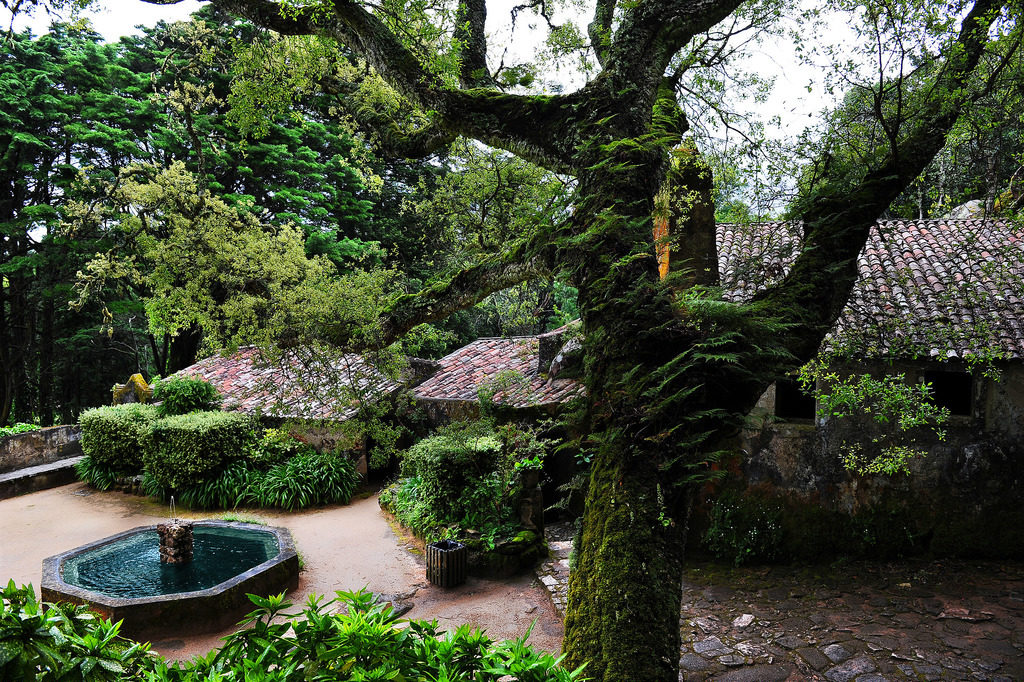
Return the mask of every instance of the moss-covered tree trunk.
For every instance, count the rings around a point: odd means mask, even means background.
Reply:
[[[568,653],[567,666],[572,667],[587,663],[586,676],[601,680],[677,680],[680,645],[679,610],[685,543],[685,526],[666,514],[663,500],[659,500],[660,486],[657,465],[626,449],[605,452],[594,461],[581,536],[574,550],[578,554],[571,578],[564,648]]]
[[[702,331],[679,320],[686,312],[660,277],[651,239],[653,202],[669,164],[661,147],[646,147],[639,135],[628,143],[604,146],[581,164],[598,170],[581,173],[580,197],[573,238],[587,241],[586,255],[575,264],[574,283],[579,287],[589,405],[585,418],[593,460],[581,534],[574,549],[577,559],[571,576],[564,649],[571,667],[587,664],[585,675],[597,680],[667,681],[677,679],[680,642],[679,617],[687,516],[693,484],[677,478],[681,464],[703,462],[700,450],[708,439],[687,437],[677,427],[685,423],[705,431],[722,431],[728,420],[692,420],[665,411],[657,386],[667,388],[701,380],[695,365],[678,362],[679,351],[700,342]]]

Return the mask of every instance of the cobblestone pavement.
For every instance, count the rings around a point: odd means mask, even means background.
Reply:
[[[683,639],[680,680],[714,680],[724,682],[775,682],[805,680],[836,682],[881,682],[887,680],[972,680],[995,682],[1024,681],[1024,565],[1015,562],[909,561],[896,563],[859,562],[809,567],[772,566],[739,569],[703,562],[692,563],[685,578],[680,626]],[[550,591],[555,609],[564,614],[571,543],[556,531],[550,558],[538,568],[538,577]]]

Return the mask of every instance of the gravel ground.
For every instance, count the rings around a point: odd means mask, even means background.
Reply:
[[[443,629],[466,623],[485,629],[494,640],[521,637],[533,621],[537,621],[529,642],[540,649],[559,652],[564,629],[543,586],[531,575],[500,581],[472,579],[458,588],[442,589],[426,583],[423,559],[412,542],[397,537],[378,507],[375,494],[345,505],[291,513],[272,513],[256,510],[238,510],[231,515],[290,529],[305,566],[297,589],[287,595],[299,607],[313,594],[333,596],[334,591],[368,589],[412,608],[404,617],[438,621]],[[5,530],[0,535],[0,580],[14,579],[17,584],[33,583],[38,588],[44,558],[125,530],[165,520],[169,510],[144,498],[115,492],[98,492],[78,483],[0,501],[0,516]],[[176,661],[216,648],[229,631],[188,638],[169,637],[152,642],[155,650]],[[217,518],[224,515],[177,511],[181,518]]]

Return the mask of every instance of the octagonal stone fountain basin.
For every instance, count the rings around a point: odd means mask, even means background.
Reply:
[[[197,521],[193,525],[195,553],[193,562],[178,565],[160,564],[156,525],[136,528],[43,560],[41,590],[43,601],[84,604],[113,621],[123,620],[121,633],[138,639],[166,637],[220,631],[233,625],[254,608],[245,593],[264,596],[294,589],[298,583],[298,559],[290,533],[286,529],[235,522]]]

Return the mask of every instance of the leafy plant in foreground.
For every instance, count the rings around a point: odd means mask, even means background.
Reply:
[[[569,671],[557,667],[561,659],[526,646],[527,633],[520,639],[496,644],[481,631],[464,626],[440,634],[435,622],[398,620],[390,606],[379,603],[374,595],[366,591],[338,592],[335,601],[312,596],[301,613],[287,613],[292,605],[281,595],[265,597],[248,595],[255,606],[237,631],[225,638],[223,647],[185,662],[170,663],[149,652],[149,645],[137,643],[119,636],[119,624],[105,620],[81,606],[45,605],[36,600],[31,586],[16,588],[12,580],[0,595],[0,679],[44,682],[145,680],[149,682],[279,682],[383,680],[442,680],[469,682],[494,682],[510,675],[523,682],[569,682],[580,679],[581,670]]]

